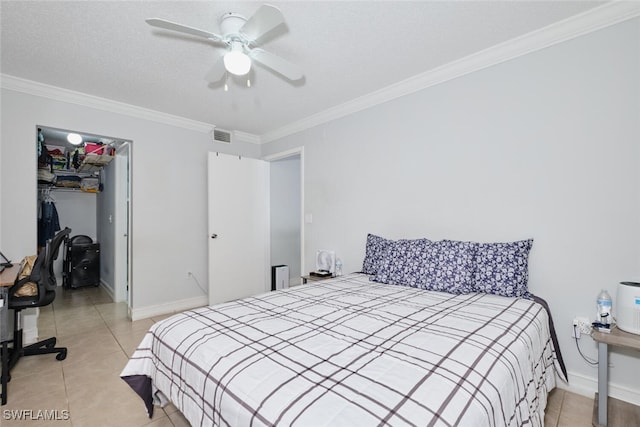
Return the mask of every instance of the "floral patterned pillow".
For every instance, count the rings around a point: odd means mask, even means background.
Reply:
[[[368,234],[366,244],[366,251],[363,263],[362,272],[366,274],[373,275],[377,273],[381,263],[386,255],[387,249],[389,245],[392,241],[373,234]]]
[[[428,248],[431,243],[429,239],[416,239],[414,240],[400,240],[392,242],[388,245],[386,253],[375,276],[370,279],[373,281],[396,285],[418,287],[426,280],[427,267]]]
[[[445,292],[453,294],[467,294],[475,291],[474,284],[475,259],[478,243],[446,240],[433,243],[429,248],[429,254],[426,269],[426,280],[419,287],[423,289],[437,291]]]
[[[528,256],[533,243],[533,239],[502,243],[482,243],[478,245],[476,258],[475,287],[477,291],[487,293],[510,297],[529,297],[528,288]]]

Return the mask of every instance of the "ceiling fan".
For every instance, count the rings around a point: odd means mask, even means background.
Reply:
[[[260,63],[286,78],[292,81],[301,79],[303,74],[300,68],[294,64],[276,55],[256,47],[258,39],[284,22],[284,17],[279,9],[270,5],[262,5],[249,20],[236,13],[226,13],[220,19],[220,24],[221,35],[187,26],[158,18],[152,18],[145,20],[149,25],[160,28],[205,38],[212,41],[226,46],[227,52],[219,58],[210,71],[206,74],[205,79],[213,83],[217,82],[225,76],[225,72],[240,76],[247,74],[251,70],[252,60]]]

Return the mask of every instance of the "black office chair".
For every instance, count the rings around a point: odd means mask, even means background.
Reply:
[[[60,246],[70,233],[71,229],[67,227],[65,229],[57,233],[53,238],[39,254],[30,275],[22,279],[17,279],[9,290],[8,308],[14,310],[14,330],[13,345],[9,353],[8,371],[10,371],[22,356],[57,353],[56,360],[65,360],[67,353],[67,348],[55,347],[56,341],[55,337],[50,338],[27,346],[23,346],[23,335],[21,310],[28,308],[45,306],[54,301],[57,284],[53,269],[53,262],[58,256]],[[29,282],[37,283],[37,295],[31,296],[15,296],[15,292]]]

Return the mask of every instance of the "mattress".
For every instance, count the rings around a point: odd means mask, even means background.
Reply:
[[[416,425],[439,426],[543,426],[547,394],[556,385],[556,375],[563,377],[561,359],[551,334],[553,326],[544,304],[532,300],[477,293],[457,295],[371,282],[365,274],[352,274],[177,314],[152,326],[120,375],[143,397],[150,417],[155,404],[173,403],[193,426],[269,426],[273,425],[326,426]]]

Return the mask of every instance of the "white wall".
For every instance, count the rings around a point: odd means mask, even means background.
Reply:
[[[640,279],[640,19],[634,19],[421,91],[267,144],[263,149],[263,156],[303,145],[305,150],[305,213],[313,214],[313,223],[305,226],[306,269],[312,268],[313,254],[319,248],[333,248],[343,260],[345,272],[360,270],[364,254],[366,234],[370,232],[391,238],[445,238],[482,241],[505,241],[533,237],[535,241],[530,257],[530,290],[549,301],[574,391],[590,394],[596,387],[596,371],[581,359],[569,334],[574,315],[595,316],[595,299],[602,287],[614,295],[618,281]],[[612,349],[610,394],[640,404],[640,373],[638,355]],[[584,352],[595,359],[597,346],[587,336],[579,341]]]
[[[207,151],[215,151],[252,157],[260,157],[259,145],[237,141],[230,145],[212,142],[208,133],[65,102],[3,88],[1,94],[1,141],[0,178],[2,199],[0,229],[2,251],[16,259],[26,254],[33,253],[36,246],[36,198],[35,125],[41,125],[113,137],[132,141],[132,240],[133,259],[132,306],[136,312],[150,313],[178,307],[181,301],[207,301],[206,297],[192,278],[188,278],[186,271],[192,271],[201,284],[208,282],[207,251]]]
[[[62,229],[67,226],[72,229],[71,236],[80,235],[86,235],[95,240],[97,239],[97,224],[96,220],[97,200],[95,193],[86,193],[78,191],[72,192],[51,190],[51,197],[55,199],[55,204],[59,217],[60,225]],[[36,223],[32,225],[35,227]]]
[[[270,162],[270,196],[271,265],[289,265],[290,285],[300,283],[301,278],[300,251],[301,234],[300,230],[301,222],[301,198],[300,193],[301,187],[300,156],[294,156]]]

